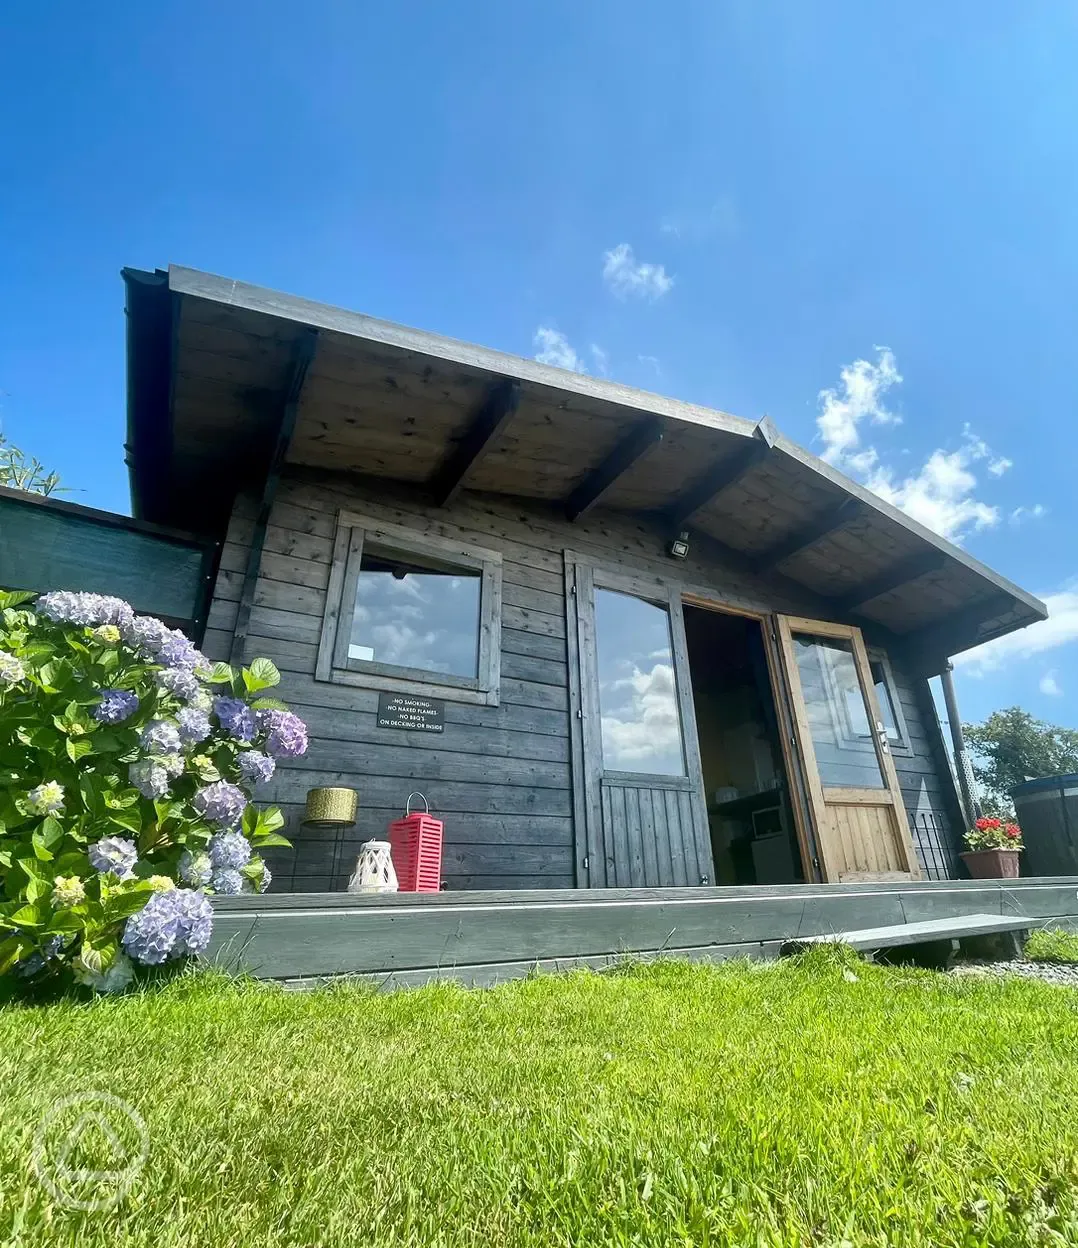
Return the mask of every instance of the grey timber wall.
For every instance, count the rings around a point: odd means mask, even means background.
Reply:
[[[564,550],[657,581],[683,580],[686,589],[747,610],[818,614],[819,605],[786,582],[749,578],[695,543],[690,560],[676,566],[664,555],[662,533],[646,522],[599,511],[570,526],[542,507],[464,492],[448,509],[431,508],[405,488],[369,487],[342,476],[302,470],[283,477],[267,526],[248,630],[246,657],[269,656],[283,672],[281,696],[309,722],[312,745],[306,757],[280,770],[267,797],[283,806],[296,850],[273,853],[274,890],[319,891],[340,889],[361,842],[382,833],[412,790],[421,790],[445,825],[444,879],[450,889],[571,888],[576,882],[570,749]],[[376,692],[314,680],[315,660],[326,594],[337,511],[343,506],[388,522],[500,550],[503,557],[501,704],[492,708],[447,702],[444,734],[414,733],[376,727]],[[941,769],[932,722],[924,717],[927,682],[907,680],[893,663],[913,750],[896,762],[912,821],[925,813],[949,835],[954,812],[948,809],[949,773]],[[211,658],[228,658],[257,507],[252,498],[236,502],[224,547],[203,648]],[[327,784],[347,785],[360,791],[360,820],[345,841],[343,861],[334,873],[333,843],[298,826],[307,788]]]

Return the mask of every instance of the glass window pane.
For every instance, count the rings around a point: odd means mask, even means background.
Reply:
[[[666,609],[625,594],[596,588],[595,605],[603,759],[607,770],[678,776],[686,775],[674,672],[669,616]]]
[[[852,645],[849,640],[795,635],[794,650],[821,782],[826,786],[885,788],[875,750],[866,751],[862,740],[870,734],[869,718],[858,680]]]
[[[398,552],[364,541],[348,650],[349,660],[367,661],[477,679],[481,572],[421,556]]]
[[[901,740],[901,735],[898,729],[891,688],[886,677],[886,669],[882,660],[876,659],[870,661],[870,667],[883,722],[890,741],[897,742]]]

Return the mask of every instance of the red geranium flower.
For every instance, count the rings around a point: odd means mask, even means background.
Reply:
[[[986,830],[992,826],[992,821],[986,817],[982,817],[975,820],[975,827],[979,830]]]

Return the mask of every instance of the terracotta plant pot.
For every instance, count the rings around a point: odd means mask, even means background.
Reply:
[[[1004,849],[986,849],[986,850],[964,852],[960,856],[966,864],[972,878],[977,879],[1010,879],[1019,877],[1019,860],[1020,850]]]

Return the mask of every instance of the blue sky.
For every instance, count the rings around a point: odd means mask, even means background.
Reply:
[[[117,3],[92,7],[62,1],[6,7],[0,19],[0,416],[5,434],[61,472],[77,501],[125,511],[123,267],[183,263],[523,354],[535,354],[754,418],[767,412],[783,430],[964,542],[968,550],[1052,602],[1054,620],[960,666],[960,695],[968,719],[1016,702],[1055,721],[1078,727],[1078,568],[1073,546],[1078,248],[1078,11],[1069,3],[681,3],[307,3]]]

